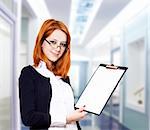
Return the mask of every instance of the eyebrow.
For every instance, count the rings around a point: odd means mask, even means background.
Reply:
[[[49,39],[51,41],[52,40],[57,41],[59,40],[55,39]],[[60,42],[65,42],[67,45],[67,41],[58,41]]]

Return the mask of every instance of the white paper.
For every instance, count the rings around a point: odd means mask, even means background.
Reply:
[[[79,108],[83,106],[85,106],[85,110],[89,112],[94,113],[99,115],[101,112],[107,101],[111,95],[116,86],[119,81],[125,70],[123,69],[109,69],[105,67],[101,66],[99,66],[99,67],[92,78],[91,79],[83,92],[80,97],[75,106],[75,107]]]

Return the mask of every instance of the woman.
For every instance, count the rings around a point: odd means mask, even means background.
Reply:
[[[75,130],[79,129],[78,121],[85,117],[86,113],[83,108],[78,109],[74,111],[74,100],[73,93],[72,89],[70,85],[69,78],[67,75],[70,67],[70,35],[68,30],[66,26],[60,21],[52,19],[47,19],[43,24],[38,34],[33,54],[33,58],[34,64],[31,66],[30,64],[22,69],[21,74],[19,78],[19,90],[20,104],[21,116],[22,120],[25,125],[30,127],[30,130],[71,130]]]

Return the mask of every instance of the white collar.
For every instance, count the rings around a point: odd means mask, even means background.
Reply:
[[[40,61],[38,67],[35,68],[39,73],[45,77],[50,78],[54,77],[58,79],[62,78],[59,76],[55,76],[53,72],[47,69],[46,63],[44,61]]]

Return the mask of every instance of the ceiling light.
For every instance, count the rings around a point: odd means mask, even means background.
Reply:
[[[75,40],[76,40],[80,41],[80,39],[83,40],[96,14],[100,5],[101,5],[102,0],[81,0],[83,1],[76,0],[72,0],[71,11],[70,23],[69,27],[72,37],[73,42]],[[80,45],[81,42],[78,42]],[[78,41],[76,41],[74,42],[78,43],[76,42]]]

